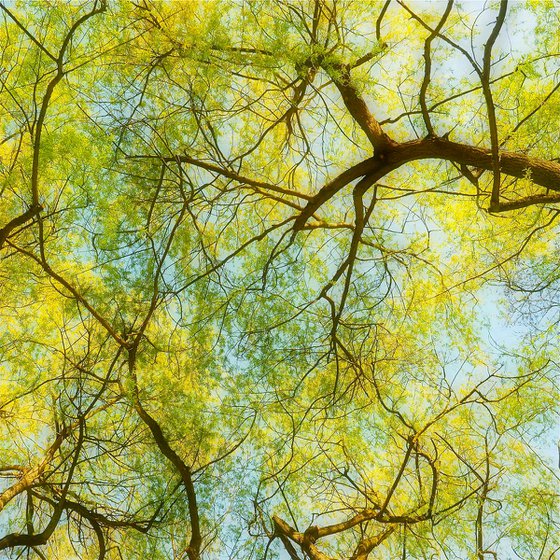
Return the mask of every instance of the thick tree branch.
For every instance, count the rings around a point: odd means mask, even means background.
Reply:
[[[358,513],[345,521],[331,525],[315,528],[316,532],[317,538],[321,538],[342,532],[362,523],[376,519],[379,514],[379,509],[367,508]]]
[[[8,222],[4,227],[0,229],[0,248],[1,250],[6,240],[10,235],[13,230],[31,220],[34,216],[38,215],[42,208],[40,205],[32,205],[27,211]]]
[[[277,516],[272,517],[276,534],[283,540],[287,537],[299,545],[303,552],[312,560],[333,560],[319,550],[312,535],[306,531],[306,533],[297,532],[286,522]]]
[[[162,429],[158,422],[145,410],[140,400],[136,375],[135,371],[136,363],[136,354],[138,346],[138,339],[136,339],[134,344],[129,350],[128,366],[130,375],[134,385],[132,398],[134,403],[134,407],[140,417],[149,429],[159,450],[177,470],[181,478],[182,483],[187,495],[188,506],[191,528],[191,536],[189,544],[187,548],[187,554],[190,560],[198,560],[200,557],[200,551],[202,543],[202,539],[196,493],[191,469],[172,448],[164,434]]]
[[[303,533],[296,531],[287,523],[277,516],[272,516],[276,534],[280,537],[292,558],[295,554],[290,541],[297,543],[305,554],[313,560],[330,560],[330,558],[320,551],[315,544],[318,539],[346,531],[359,524],[376,519],[379,514],[379,510],[366,509],[347,520],[347,521],[323,527],[311,526]],[[396,530],[396,525],[391,525],[379,534],[371,537],[362,539],[356,548],[351,560],[365,560],[370,552],[392,534]]]
[[[432,64],[431,59],[431,44],[435,37],[439,34],[449,15],[453,4],[453,0],[448,0],[447,7],[438,24],[426,40],[424,48],[425,70],[423,81],[419,93],[419,100],[424,121],[429,135],[435,135],[430,116],[426,102],[426,94],[431,78],[431,68]]]
[[[158,447],[162,454],[170,461],[180,474],[182,482],[187,494],[188,507],[191,525],[191,538],[187,550],[187,554],[190,560],[197,560],[200,556],[200,551],[202,540],[196,495],[191,470],[171,447],[168,442],[159,424],[142,406],[137,399],[135,407],[140,417],[149,428]]]
[[[45,528],[41,533],[33,534],[11,533],[0,539],[0,550],[21,546],[31,547],[46,544],[55,530],[59,522],[63,512],[66,498],[82,448],[84,437],[84,418],[82,417],[77,423],[79,426],[79,433],[76,448],[73,455],[72,462],[69,468],[67,478],[61,493],[58,503],[54,506],[54,510],[51,518]]]
[[[23,473],[21,477],[16,483],[9,487],[0,494],[0,511],[17,495],[35,485],[51,464],[55,455],[63,443],[77,427],[81,425],[82,420],[78,420],[60,430],[52,444],[47,449],[41,462],[31,469],[27,469],[17,466],[4,467],[1,471],[6,469],[19,471]],[[121,398],[111,400],[104,404],[96,408],[91,410],[83,417],[83,421],[107,409]]]
[[[495,106],[493,100],[492,92],[490,86],[491,56],[493,46],[504,23],[507,10],[507,0],[501,0],[499,12],[494,26],[484,49],[483,66],[481,76],[481,83],[483,87],[483,93],[486,101],[492,153],[493,185],[491,199],[491,206],[498,206],[500,199],[500,158]]]
[[[343,66],[338,66],[333,69],[328,67],[326,69],[341,95],[344,103],[349,112],[366,135],[373,147],[375,152],[383,152],[388,148],[397,144],[382,129],[380,124],[370,111],[365,101],[359,94],[356,88],[351,82],[349,67]]]
[[[362,540],[360,542],[350,560],[366,560],[371,551],[378,546],[392,534],[398,526],[394,525],[390,526],[379,534]]]
[[[396,145],[386,152],[383,158],[374,157],[367,159],[347,170],[326,185],[309,201],[304,210],[294,223],[294,230],[299,231],[319,208],[343,188],[356,179],[362,176],[371,176],[377,181],[392,171],[411,161],[430,159],[444,160],[485,170],[492,171],[494,162],[491,150],[450,141],[443,138],[426,138]],[[555,162],[533,157],[520,153],[502,151],[500,155],[500,169],[503,174],[522,179],[528,178],[535,184],[560,193],[560,164]],[[511,201],[503,205],[490,203],[490,211],[504,211],[527,206],[531,204],[543,202],[542,198],[527,197],[519,201],[519,205]],[[544,202],[557,202],[555,197],[549,197]]]
[[[14,484],[5,490],[0,495],[0,511],[16,496],[22,492],[30,488],[43,474],[50,465],[56,453],[64,441],[70,434],[70,429],[66,428],[59,433],[52,444],[48,448],[42,461],[34,467],[26,471],[20,479]]]

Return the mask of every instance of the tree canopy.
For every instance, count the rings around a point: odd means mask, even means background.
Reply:
[[[560,143],[560,8],[544,1],[509,2],[288,0],[79,1],[17,0],[0,3],[0,553],[4,558],[167,559],[553,559],[559,554],[557,427],[558,423]]]

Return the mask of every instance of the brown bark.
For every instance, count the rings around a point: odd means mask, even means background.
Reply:
[[[378,546],[392,534],[396,529],[395,525],[389,527],[383,531],[379,534],[369,538],[363,539],[359,544],[355,552],[351,558],[351,560],[366,560],[369,554],[374,548]]]
[[[4,227],[0,228],[0,249],[2,248],[6,240],[9,236],[13,230],[31,220],[34,216],[38,215],[42,208],[40,205],[32,205],[27,211],[9,221]]]
[[[140,417],[149,429],[159,450],[175,468],[181,477],[181,481],[186,492],[191,528],[191,536],[186,551],[189,560],[199,560],[202,543],[202,539],[196,492],[191,469],[175,451],[169,443],[159,423],[144,408],[140,400],[135,370],[136,364],[136,351],[141,338],[137,337],[134,341],[133,345],[128,348],[128,359],[129,373],[134,384],[133,395],[134,407]]]
[[[338,89],[341,95],[345,105],[352,116],[365,133],[372,145],[375,151],[382,151],[397,144],[382,129],[379,123],[369,110],[365,102],[357,93],[354,87],[350,85],[348,76],[343,76],[343,79],[335,79],[334,82]]]
[[[0,511],[17,495],[33,486],[51,464],[56,453],[69,434],[69,430],[64,430],[58,434],[51,446],[47,450],[43,459],[38,465],[26,471],[20,479],[14,484],[9,487],[0,494]]]
[[[54,441],[47,449],[41,462],[32,468],[28,469],[19,466],[11,467],[14,470],[19,470],[24,473],[19,480],[11,486],[5,489],[0,495],[0,511],[16,496],[35,485],[45,472],[51,465],[56,454],[64,441],[80,424],[81,420],[79,420],[61,430],[57,435]],[[105,410],[115,404],[121,398],[120,397],[110,400],[106,403],[90,411],[83,419],[89,418]]]
[[[294,226],[295,231],[301,230],[309,218],[326,202],[347,185],[362,176],[372,176],[376,182],[392,171],[411,161],[435,159],[444,160],[485,170],[492,171],[493,167],[492,150],[450,141],[444,138],[426,138],[392,146],[378,156],[367,159],[347,170],[326,185],[309,201],[304,210],[296,220]],[[515,178],[530,178],[533,183],[549,190],[560,192],[560,164],[555,162],[529,156],[522,153],[502,151],[499,159],[501,173]],[[490,205],[490,212],[505,211],[545,202],[558,202],[558,197],[547,195],[525,197],[515,201]]]
[[[307,531],[303,533],[295,531],[289,524],[277,516],[273,516],[272,520],[274,524],[276,534],[282,539],[287,537],[299,545],[311,560],[332,560],[332,559],[320,551]]]
[[[137,399],[135,406],[136,410],[141,418],[149,428],[156,444],[163,455],[170,461],[180,474],[182,482],[187,494],[187,500],[191,525],[191,538],[187,549],[187,553],[189,560],[198,560],[200,557],[200,552],[202,541],[195,488],[191,470],[170,446],[159,424],[142,406]]]
[[[297,531],[282,519],[277,516],[272,516],[276,535],[281,539],[290,555],[297,558],[291,542],[296,543],[311,560],[332,560],[319,550],[315,543],[318,539],[345,531],[361,523],[375,519],[378,515],[378,511],[371,509],[366,509],[351,518],[343,522],[323,527],[311,526],[303,533]],[[392,525],[384,529],[381,533],[371,537],[362,539],[356,548],[351,560],[365,560],[371,551],[380,544],[395,531],[396,526]]]

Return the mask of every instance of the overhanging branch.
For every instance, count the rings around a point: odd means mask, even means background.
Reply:
[[[447,161],[488,171],[493,171],[493,163],[492,150],[450,141],[444,138],[426,138],[395,145],[383,154],[383,158],[375,157],[365,160],[346,171],[322,188],[308,203],[293,225],[296,232],[302,229],[309,218],[325,203],[343,188],[361,176],[373,176],[376,182],[391,172],[412,161],[433,159]],[[555,191],[560,192],[560,163],[529,156],[523,153],[502,151],[500,155],[500,170],[502,174],[521,179],[529,179],[536,185]],[[490,208],[491,211],[505,211],[545,202],[551,203],[559,201],[557,197],[548,195],[540,195],[532,197],[525,197],[518,202],[514,201],[499,204]]]

